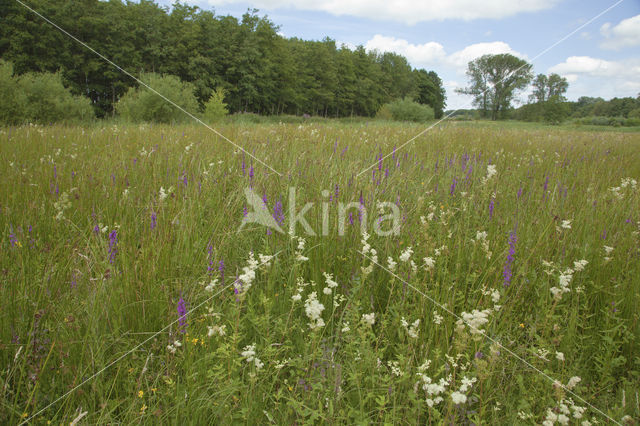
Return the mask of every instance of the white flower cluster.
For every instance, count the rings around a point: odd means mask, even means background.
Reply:
[[[486,231],[477,231],[476,236],[474,240],[471,240],[475,243],[479,243],[484,251],[485,255],[488,260],[491,259],[492,253],[489,249],[489,242],[487,238],[488,235]]]
[[[472,385],[478,380],[474,377],[470,379],[465,376],[462,379],[462,384],[458,390],[451,393],[452,402],[457,405],[466,403],[467,399],[466,393],[472,386]]]
[[[399,258],[400,261],[405,262],[409,261],[410,258],[413,253],[412,247],[410,245],[406,250],[402,252]]]
[[[167,191],[162,187],[160,188],[159,193],[159,199],[160,201],[164,201],[174,190],[174,188],[172,185]]]
[[[497,169],[495,165],[487,165],[487,174],[483,179],[482,183],[485,184],[494,176],[497,174]]]
[[[292,295],[292,299],[294,302],[299,301],[302,299],[302,292],[305,286],[306,286],[310,283],[305,283],[302,277],[298,277],[297,280],[297,287],[296,294]]]
[[[588,261],[583,259],[574,262],[574,269],[570,268],[566,268],[564,271],[559,274],[558,281],[558,287],[554,286],[550,288],[550,290],[556,300],[560,300],[563,294],[571,291],[569,286],[573,278],[573,274],[577,271],[583,271],[588,262]],[[553,273],[554,267],[553,263],[549,262],[543,261],[544,266],[549,268],[546,272],[549,274]]]
[[[418,369],[420,371],[416,374],[421,378],[417,385],[422,381],[422,389],[427,393],[426,400],[427,404],[430,408],[440,403],[445,399],[441,396],[445,391],[448,384],[446,378],[440,378],[439,382],[434,382],[432,378],[428,376],[425,372],[428,368],[430,364],[430,360],[426,360]]]
[[[392,272],[395,272],[397,264],[391,256],[390,255],[387,259],[387,269]]]
[[[443,320],[443,318],[442,316],[438,314],[438,312],[434,310],[433,313],[433,322],[437,325],[441,324]]]
[[[322,327],[325,325],[323,318],[321,316],[322,312],[325,308],[323,304],[318,301],[316,292],[314,291],[309,294],[305,302],[305,312],[310,321],[309,326],[311,330]]]
[[[327,286],[323,289],[323,293],[327,295],[331,294],[333,289],[337,287],[338,283],[333,279],[333,275],[325,272],[323,272]]]
[[[210,283],[205,286],[205,291],[210,292],[212,292],[216,287],[218,283],[218,278],[214,278],[214,279],[210,281]]]
[[[295,257],[296,261],[301,262],[307,261],[310,259],[302,254],[304,250],[306,241],[301,237],[297,237],[298,241],[297,249],[296,249],[295,253]]]
[[[375,314],[373,311],[372,313],[364,314],[362,316],[362,321],[366,324],[370,326],[373,326],[375,323]]]
[[[251,287],[256,275],[255,272],[259,265],[259,263],[254,257],[253,252],[249,252],[249,257],[247,261],[247,266],[243,267],[243,273],[239,276],[237,281],[234,284],[235,289],[237,290],[238,294],[245,294]]]
[[[472,335],[479,335],[484,334],[485,331],[481,329],[489,320],[488,317],[492,311],[491,309],[479,310],[474,309],[471,313],[463,312],[460,314],[461,318],[456,323],[459,330],[463,330],[465,325],[467,325]]]
[[[361,242],[362,246],[362,254],[371,258],[371,262],[367,267],[363,266],[362,268],[363,278],[370,274],[373,270],[374,266],[378,261],[377,253],[375,249],[372,248],[368,242],[369,234],[364,232],[362,236]]]
[[[175,354],[178,348],[182,346],[181,342],[177,340],[176,339],[173,343],[168,345],[167,348],[167,349],[170,353]]]
[[[55,219],[59,221],[64,218],[64,210],[65,210],[71,207],[71,203],[69,200],[69,194],[65,191],[59,197],[58,201],[54,202],[54,207],[57,212]],[[71,193],[72,191],[77,188],[72,188]]]
[[[609,262],[611,259],[610,255],[614,249],[613,247],[607,246],[605,245],[603,248],[605,252],[604,262]]]
[[[255,346],[255,342],[254,344],[245,346],[241,352],[241,356],[249,363],[254,363],[256,369],[260,370],[264,365],[260,359],[256,357]]]
[[[397,377],[403,376],[404,372],[400,369],[398,361],[388,361],[387,365],[390,369],[392,374]]]
[[[408,335],[413,338],[417,338],[418,336],[420,321],[420,319],[415,320],[410,326],[403,316],[402,317],[401,322],[402,326],[404,327],[407,332]]]
[[[429,271],[433,269],[435,265],[435,260],[431,257],[424,257],[423,259],[424,265],[424,269],[427,271]]]
[[[608,189],[619,199],[623,198],[622,190],[628,187],[634,190],[637,188],[637,182],[635,179],[631,178],[623,178],[622,177],[620,186],[616,187],[612,187]]]
[[[226,325],[220,325],[222,326],[215,325],[213,326],[208,326],[208,337],[213,337],[214,335],[225,336],[226,334]]]

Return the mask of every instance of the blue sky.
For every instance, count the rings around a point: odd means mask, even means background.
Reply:
[[[413,66],[436,71],[446,84],[449,108],[470,108],[468,97],[454,93],[455,87],[464,87],[467,82],[465,74],[467,61],[487,53],[511,53],[533,62],[534,73],[558,72],[570,81],[567,98],[574,100],[580,96],[623,97],[640,95],[640,0],[551,0],[333,0],[326,2],[310,0],[190,0],[185,2],[214,11],[218,15],[231,15],[239,17],[250,8],[256,8],[278,25],[283,36],[307,39],[321,39],[327,36],[349,46],[362,45],[367,48],[400,53],[407,57]],[[615,6],[567,39],[539,57],[540,53],[611,6]],[[170,5],[171,1],[161,0],[160,4]],[[519,98],[526,100],[526,93]]]

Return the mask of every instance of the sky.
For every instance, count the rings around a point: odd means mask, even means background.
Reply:
[[[629,96],[635,97],[640,94],[640,0],[330,0],[326,2],[315,0],[188,0],[184,2],[223,15],[241,16],[250,8],[257,8],[261,17],[265,15],[278,26],[283,36],[317,41],[327,37],[352,48],[362,44],[367,50],[390,51],[406,56],[412,67],[436,71],[443,81],[447,92],[447,109],[471,108],[471,97],[455,93],[455,88],[467,86],[468,82],[465,74],[468,62],[484,54],[511,53],[532,63],[534,73],[557,73],[567,78],[570,86],[566,95],[570,101],[585,96],[609,98]],[[525,102],[527,95],[526,91],[519,96],[519,102]],[[170,5],[171,0],[159,0],[161,5]]]

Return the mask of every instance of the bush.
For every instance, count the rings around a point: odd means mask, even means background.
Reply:
[[[0,111],[0,123],[6,124],[37,123],[70,122],[86,121],[95,117],[90,100],[85,97],[72,95],[70,91],[64,87],[60,73],[29,73],[19,76],[14,76],[12,64],[0,61]]]
[[[223,118],[228,114],[227,104],[224,102],[225,92],[223,88],[218,88],[213,91],[209,99],[205,104],[204,116],[205,120],[211,123],[218,121]]]
[[[401,121],[406,121],[423,122],[433,120],[435,116],[434,111],[430,106],[419,104],[407,98],[401,100],[399,99],[383,105],[378,111],[376,115],[377,118],[386,119],[391,119]]]
[[[25,118],[31,122],[49,123],[62,121],[69,122],[85,121],[95,117],[90,99],[82,96],[74,96],[63,86],[61,74],[41,73],[28,73],[21,76],[19,84],[26,95],[27,101],[25,107]]]
[[[26,97],[23,91],[18,87],[16,79],[13,76],[13,68],[11,63],[0,61],[0,94],[0,123],[7,124],[19,124],[25,120],[24,109],[26,102]]]
[[[176,123],[188,121],[190,117],[157,94],[143,86],[138,88],[132,87],[127,92],[116,104],[116,112],[126,120],[134,122],[147,122]],[[150,87],[185,110],[194,115],[198,113],[198,103],[194,93],[194,87],[189,83],[181,81],[178,77],[170,75],[160,75],[153,73],[142,74],[141,79]]]

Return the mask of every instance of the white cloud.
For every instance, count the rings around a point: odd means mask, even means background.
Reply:
[[[598,96],[608,99],[614,97],[624,97],[628,96],[635,97],[640,91],[640,59],[630,59],[619,61],[611,61],[585,56],[571,56],[564,62],[553,66],[547,71],[557,73],[566,78],[570,84],[567,95],[571,100],[583,95]]]
[[[439,63],[445,58],[446,54],[443,46],[436,42],[430,42],[422,44],[412,44],[405,40],[384,36],[377,34],[365,44],[365,49],[369,51],[376,50],[380,52],[393,52],[405,56],[412,65],[422,67],[435,65]]]
[[[260,9],[272,10],[279,8],[294,8],[302,10],[324,11],[338,16],[347,15],[378,20],[391,20],[413,25],[417,23],[436,20],[455,19],[468,21],[476,19],[500,19],[513,16],[520,13],[534,12],[551,8],[561,0],[486,0],[482,1],[472,0],[434,0],[426,1],[404,0],[330,0],[326,1],[310,0],[249,0],[249,4]],[[246,0],[208,0],[209,4],[215,6],[236,3],[246,3]]]
[[[526,59],[526,55],[520,53],[512,49],[507,43],[500,41],[495,41],[497,42],[479,43],[470,45],[459,51],[455,52],[448,57],[447,60],[450,64],[458,68],[462,68],[466,71],[467,63],[486,54],[499,54],[508,53],[521,58]]]
[[[603,25],[600,30],[601,34],[605,37],[604,41],[600,43],[600,47],[605,49],[616,50],[626,47],[636,46],[640,45],[640,14],[633,17],[623,20],[617,25],[613,27],[608,22]]]
[[[550,68],[549,71],[562,75],[571,74],[585,74],[595,76],[615,76],[624,71],[623,66],[619,63],[591,57],[587,56],[571,56],[564,62],[556,65]]]
[[[377,34],[365,44],[365,49],[370,51],[377,50],[380,52],[393,52],[405,56],[414,67],[425,67],[429,68],[440,67],[444,67],[455,68],[459,74],[464,74],[466,70],[468,62],[473,60],[486,54],[494,54],[509,53],[522,58],[527,59],[526,55],[513,50],[507,43],[500,41],[473,44],[453,53],[449,56],[441,44],[433,41],[422,44],[414,44],[410,43],[406,40]]]

